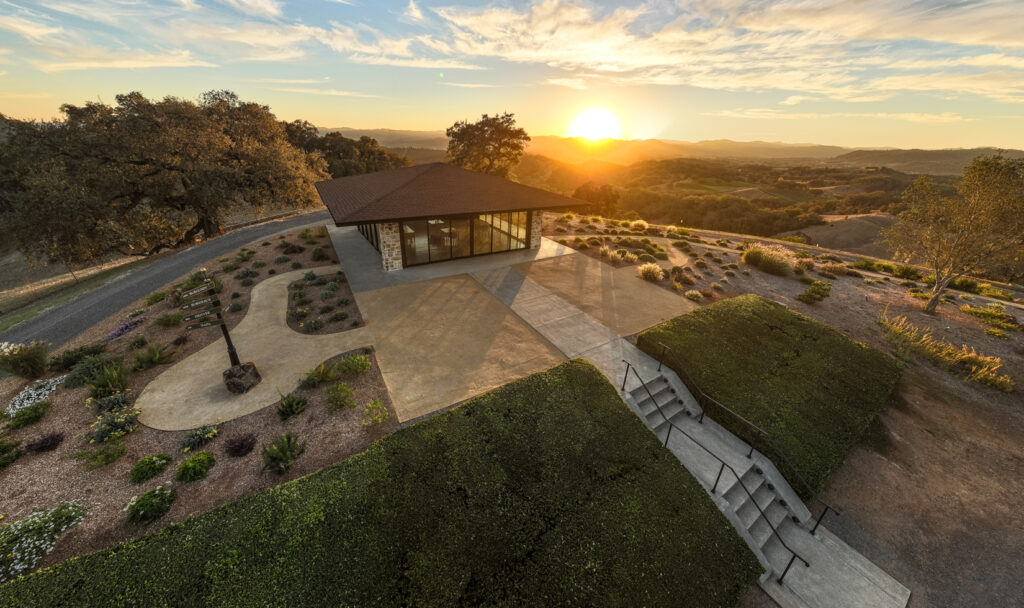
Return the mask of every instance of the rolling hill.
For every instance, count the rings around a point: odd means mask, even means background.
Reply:
[[[974,148],[968,149],[925,150],[918,149],[876,150],[857,150],[839,155],[829,160],[829,164],[850,167],[882,166],[908,173],[939,175],[959,175],[964,167],[979,155],[988,155],[1000,153],[1010,158],[1024,158],[1024,150],[1002,150],[994,148]]]

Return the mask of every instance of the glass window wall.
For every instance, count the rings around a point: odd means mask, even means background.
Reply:
[[[481,214],[471,217],[446,217],[402,222],[401,229],[405,265],[409,266],[464,257],[526,248],[528,229],[528,211],[491,214]]]

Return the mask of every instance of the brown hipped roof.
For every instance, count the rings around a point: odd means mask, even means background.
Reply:
[[[320,197],[338,226],[440,216],[522,210],[554,209],[589,205],[590,203],[509,181],[503,178],[474,172],[443,163],[433,163],[322,181],[315,184]]]

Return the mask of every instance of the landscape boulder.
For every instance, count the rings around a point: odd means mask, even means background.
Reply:
[[[243,394],[261,382],[262,378],[254,363],[248,362],[235,366],[233,366],[223,372],[223,379],[226,387],[231,393],[238,394]]]

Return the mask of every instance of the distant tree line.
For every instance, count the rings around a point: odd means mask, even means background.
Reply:
[[[243,101],[230,91],[210,91],[195,101],[171,97],[153,101],[136,92],[116,96],[114,104],[63,105],[63,119],[43,122],[0,119],[0,221],[5,236],[31,259],[73,265],[96,261],[111,253],[146,256],[162,248],[189,244],[200,234],[209,237],[223,232],[223,223],[230,212],[247,208],[258,213],[267,208],[304,208],[320,204],[313,185],[317,180],[406,165],[405,160],[382,149],[373,139],[350,140],[334,133],[322,137],[308,122],[279,122],[265,105]]]

